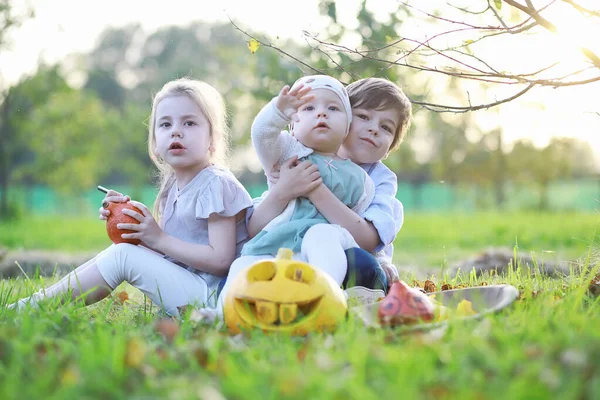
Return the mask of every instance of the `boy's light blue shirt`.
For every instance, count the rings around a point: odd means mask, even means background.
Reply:
[[[372,179],[375,185],[375,193],[373,201],[367,209],[361,216],[365,219],[372,222],[378,232],[380,238],[380,242],[375,251],[380,253],[383,252],[391,264],[393,252],[393,241],[403,225],[403,204],[396,198],[397,188],[397,178],[394,172],[390,170],[387,166],[380,161],[368,164],[362,164],[361,166],[368,174]]]

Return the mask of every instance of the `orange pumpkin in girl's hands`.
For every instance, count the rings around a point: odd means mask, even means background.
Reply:
[[[123,213],[122,210],[127,209],[132,210],[142,215],[143,215],[143,212],[128,202],[127,203],[119,202],[121,203],[111,202],[105,208],[109,210],[110,214],[107,219],[106,226],[107,233],[112,242],[116,244],[121,243],[128,243],[137,245],[142,242],[138,239],[125,239],[121,237],[122,234],[127,233],[135,233],[135,231],[116,228],[118,224],[122,223],[139,224],[139,221],[130,216]]]

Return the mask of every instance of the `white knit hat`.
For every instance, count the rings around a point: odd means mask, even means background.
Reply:
[[[346,112],[348,124],[346,131],[346,135],[348,134],[349,128],[352,121],[352,113],[351,106],[348,94],[343,84],[333,77],[325,75],[314,75],[303,77],[297,80],[294,85],[298,84],[302,84],[311,88],[311,90],[320,89],[327,89],[332,91],[339,97]]]

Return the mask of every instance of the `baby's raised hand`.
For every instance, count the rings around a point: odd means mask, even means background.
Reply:
[[[275,104],[278,110],[291,120],[297,122],[299,121],[296,115],[298,110],[301,106],[314,98],[314,96],[308,94],[311,89],[308,85],[306,88],[303,84],[296,84],[291,88],[287,85],[283,87],[276,99]]]

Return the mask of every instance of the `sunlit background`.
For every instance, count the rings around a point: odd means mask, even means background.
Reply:
[[[141,65],[144,39],[175,25],[184,30],[200,20],[207,26],[229,25],[229,39],[207,44],[222,47],[228,40],[236,45],[223,52],[245,52],[250,64],[243,75],[236,76],[243,84],[229,82],[224,72],[213,75],[209,60],[202,76],[192,66],[156,65],[152,77],[115,66],[112,77],[125,93],[121,107],[136,102],[136,109],[127,115],[128,127],[137,127],[147,113],[150,96],[164,81],[186,74],[211,82],[224,92],[234,114],[232,124],[235,134],[231,164],[254,196],[262,190],[264,183],[255,155],[247,140],[251,118],[285,80],[302,74],[294,62],[263,46],[252,56],[244,45],[249,38],[233,29],[230,19],[247,32],[270,41],[302,59],[317,61],[308,49],[305,32],[326,39],[341,25],[348,30],[340,42],[350,47],[359,45],[368,31],[355,31],[359,24],[356,16],[364,3],[360,0],[336,1],[336,25],[327,14],[323,0],[292,2],[271,0],[241,1],[230,0],[193,2],[174,0],[160,6],[137,0],[92,2],[70,0],[40,1],[12,1],[16,15],[34,10],[35,16],[9,32],[7,47],[0,52],[0,85],[5,90],[36,74],[40,66],[59,66],[60,73],[72,88],[90,88],[91,71],[109,68],[110,54],[99,50],[108,28],[118,30],[135,23],[141,27],[126,54],[126,63]],[[511,102],[489,109],[463,115],[433,113],[415,106],[415,123],[403,150],[386,161],[399,177],[399,196],[409,208],[471,208],[500,206],[504,203],[511,207],[597,208],[600,186],[596,183],[600,168],[600,84],[596,82],[576,87],[538,88]],[[557,26],[558,34],[540,31],[500,38],[480,46],[474,45],[473,51],[502,71],[527,72],[542,68],[558,58],[562,63],[552,71],[571,71],[587,64],[579,48],[585,45],[600,55],[600,24],[565,5],[558,4],[543,15]],[[93,175],[91,180],[65,170],[62,175],[42,177],[25,168],[11,175],[11,184],[23,190],[39,184],[60,194],[86,191],[100,179],[101,183],[140,188],[150,180],[150,167],[144,159],[143,133],[140,129],[138,139],[127,141],[126,146],[136,146],[136,161],[125,161],[127,170]],[[515,94],[513,86],[485,86],[476,81],[449,82],[446,77],[414,74],[397,67],[397,81],[409,95],[444,104],[486,103]],[[557,172],[541,178],[532,169],[544,170],[544,164],[557,164],[556,158],[545,158],[551,151],[542,154],[538,166],[531,164],[516,166],[517,174],[504,163],[475,164],[472,169],[504,169],[503,175],[493,171],[485,177],[469,172],[468,163],[481,158],[467,149],[473,147],[493,155],[499,142],[508,160],[519,156],[510,154],[516,142],[527,150],[528,139],[540,153],[559,137],[572,139],[578,149],[570,157],[569,174]],[[424,40],[448,28],[413,9],[411,17],[403,19],[397,35]],[[401,4],[392,0],[368,0],[365,7],[374,18],[373,27],[384,26]],[[439,12],[445,19],[460,18],[460,12],[443,2],[408,2],[426,12]],[[499,12],[509,22],[518,12],[505,5]],[[24,125],[19,135],[33,134],[31,130],[44,129],[42,124]],[[500,175],[506,191],[498,202],[497,180]],[[598,5],[594,0],[578,2],[592,10]],[[186,58],[180,51],[194,51],[184,46],[178,49],[177,59]],[[452,143],[456,146],[445,159],[442,153]],[[458,1],[455,6],[473,6],[473,1]],[[95,87],[98,96],[106,103],[102,89]],[[53,168],[60,161],[50,160],[46,168]],[[94,170],[81,161],[81,171]],[[71,184],[65,183],[65,176],[73,177]],[[176,34],[167,45],[175,45]],[[455,172],[461,164],[466,171]],[[543,196],[551,200],[544,205]],[[21,162],[25,165],[33,158]]]

